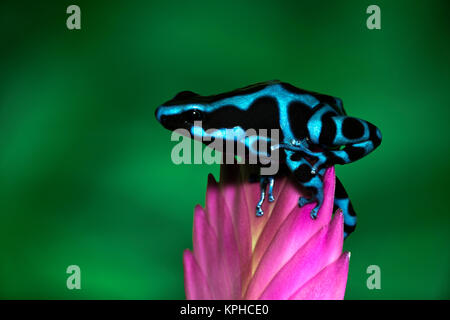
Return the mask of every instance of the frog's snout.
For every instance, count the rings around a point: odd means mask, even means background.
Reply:
[[[165,128],[171,130],[171,129],[168,124],[168,120],[166,116],[161,116],[160,121],[161,125]]]
[[[158,122],[166,129],[170,130],[174,130],[179,127],[180,127],[176,122],[174,118],[176,118],[176,117],[165,114],[162,105],[155,110],[155,116]]]
[[[161,108],[162,107],[158,107],[155,111],[155,118],[159,121],[157,122],[161,122],[160,118]]]
[[[161,107],[158,107],[155,111],[155,116],[157,120],[163,127],[167,128],[168,121],[168,117],[167,116],[163,114]]]

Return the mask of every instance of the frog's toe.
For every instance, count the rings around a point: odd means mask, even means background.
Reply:
[[[298,201],[299,208],[300,207],[302,207],[306,205],[312,203],[317,201],[314,199],[309,199],[304,197],[300,197]],[[320,208],[319,204],[312,209],[310,214],[312,219],[316,219]]]
[[[262,210],[261,206],[257,205],[256,210],[256,216],[259,217],[263,216],[264,214],[263,210]]]
[[[311,202],[311,199],[309,199],[305,197],[300,197],[298,201],[299,208],[300,207],[302,207]]]
[[[313,220],[315,220],[317,217],[319,209],[319,206],[316,206],[313,210],[312,208],[310,215]]]
[[[313,175],[317,175],[315,174],[320,173],[321,170],[327,166],[327,160],[325,157],[321,156],[320,156],[316,162],[312,165],[311,170],[311,174]]]

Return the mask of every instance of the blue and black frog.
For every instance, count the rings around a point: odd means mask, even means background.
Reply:
[[[311,197],[298,199],[300,207],[313,201],[317,204],[310,214],[313,219],[317,218],[317,213],[323,202],[323,178],[326,168],[334,165],[351,163],[367,155],[380,145],[382,139],[380,130],[370,122],[346,115],[341,99],[334,97],[304,90],[280,81],[270,81],[252,85],[226,93],[208,96],[202,96],[190,91],[180,92],[172,99],[160,106],[156,111],[156,118],[166,129],[173,130],[183,128],[196,135],[204,135],[207,129],[215,128],[219,134],[226,129],[245,131],[249,129],[278,129],[280,133],[279,140],[280,159],[298,182],[310,192]],[[356,228],[356,215],[348,196],[340,180],[336,178],[335,201],[335,209],[340,208],[344,215],[344,236],[347,237]],[[256,207],[256,214],[259,216],[263,214],[261,207],[266,195],[266,189],[268,185],[268,201],[274,201],[272,193],[274,182],[274,177],[261,176],[261,198]],[[193,124],[201,121],[202,129]],[[259,138],[268,140],[266,136]]]

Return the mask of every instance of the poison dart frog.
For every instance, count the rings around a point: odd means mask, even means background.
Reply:
[[[382,137],[379,129],[367,121],[346,115],[341,99],[327,95],[301,89],[287,83],[275,80],[259,83],[225,93],[205,96],[189,91],[180,92],[173,98],[157,108],[155,113],[157,120],[166,128],[173,131],[182,127],[195,135],[207,134],[205,130],[214,128],[219,134],[226,129],[245,131],[249,129],[279,129],[280,158],[299,184],[311,191],[311,197],[300,197],[298,203],[300,207],[315,201],[316,205],[310,215],[314,220],[323,202],[323,179],[326,168],[338,164],[349,164],[367,155],[380,145]],[[344,238],[353,232],[356,226],[356,215],[348,196],[340,180],[336,178],[334,209],[340,208],[344,216]],[[256,216],[264,215],[261,206],[265,198],[267,185],[269,185],[268,202],[274,201],[273,194],[274,176],[261,176],[261,196],[256,208]],[[196,126],[200,121],[202,128]],[[257,139],[268,138],[256,136]]]

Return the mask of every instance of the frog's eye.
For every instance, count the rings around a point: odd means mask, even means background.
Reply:
[[[203,115],[201,111],[197,109],[192,109],[189,114],[189,120],[192,122],[196,121],[200,121],[203,120]]]

